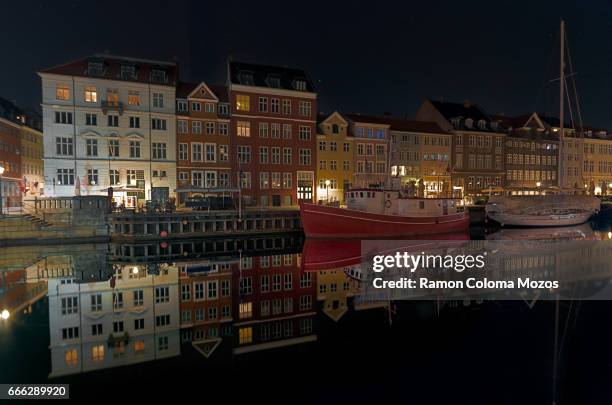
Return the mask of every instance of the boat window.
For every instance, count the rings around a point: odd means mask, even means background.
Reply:
[[[391,198],[391,194],[389,193],[387,193],[387,198],[390,199]]]
[[[366,192],[366,198],[370,198],[370,192]]]
[[[374,198],[376,193],[374,192],[373,191],[371,197]]]
[[[425,207],[425,202],[423,201],[419,201],[419,209],[424,209]]]
[[[362,198],[364,197],[363,191],[362,193],[361,191],[359,197]]]

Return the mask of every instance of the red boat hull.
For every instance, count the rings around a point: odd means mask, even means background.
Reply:
[[[302,203],[300,207],[302,223],[305,235],[312,238],[360,238],[364,239],[412,236],[459,232],[469,230],[469,214],[465,212],[437,217],[407,217],[376,214],[342,208],[306,203]]]

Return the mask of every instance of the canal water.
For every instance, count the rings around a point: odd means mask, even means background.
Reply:
[[[144,245],[85,245],[12,247],[0,250],[1,277],[0,306],[8,311],[8,319],[0,320],[0,383],[69,383],[71,397],[81,399],[176,396],[199,395],[204,400],[260,400],[270,403],[386,402],[476,404],[541,404],[556,401],[561,404],[609,404],[612,373],[612,303],[607,301],[559,302],[531,300],[502,302],[473,299],[392,302],[364,296],[359,281],[349,276],[333,257],[328,268],[309,268],[302,234],[251,238],[148,242]],[[498,238],[550,237],[551,231],[475,229],[466,238],[477,239]],[[610,239],[608,224],[589,224],[563,233],[602,240]],[[553,351],[556,329],[559,354],[555,368]]]

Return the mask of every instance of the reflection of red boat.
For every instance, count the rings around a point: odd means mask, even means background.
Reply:
[[[368,189],[360,189],[347,192],[347,208],[343,208],[305,203],[300,205],[302,223],[306,237],[327,238],[374,238],[397,237],[446,233],[465,231],[469,226],[469,214],[457,205],[455,200],[443,198],[403,198],[400,191]]]
[[[302,263],[305,271],[318,271],[330,269],[335,269],[362,263],[362,241],[357,239],[306,239],[303,248],[302,255],[303,259]],[[380,241],[380,247],[372,248],[371,242],[368,243],[369,247],[379,253],[383,253],[384,249],[399,250],[413,248],[421,249],[425,247],[442,246],[444,245],[443,241],[456,241],[469,240],[469,232],[458,232],[460,233],[433,235],[428,235],[392,241]],[[368,254],[372,254],[376,252],[369,251]],[[440,241],[440,243],[436,243],[432,241]]]

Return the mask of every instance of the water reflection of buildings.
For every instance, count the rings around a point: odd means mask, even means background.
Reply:
[[[232,261],[188,262],[178,264],[181,274],[181,324],[183,341],[192,341],[193,346],[207,357],[223,341],[231,346],[234,355],[315,341],[314,322],[316,311],[315,281],[312,274],[300,272],[301,255],[293,253],[260,256],[240,256]]]
[[[52,278],[48,280],[50,341],[52,368],[50,377],[97,370],[175,356],[180,354],[178,300],[178,274],[175,267],[165,265],[150,267],[146,266],[124,265],[114,267],[114,275],[110,280],[86,282],[70,277]]]

